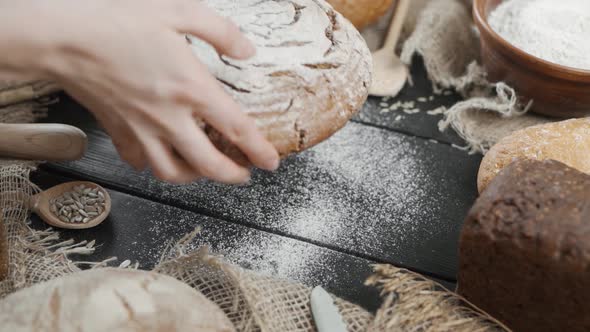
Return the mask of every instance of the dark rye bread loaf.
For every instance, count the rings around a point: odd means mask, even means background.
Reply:
[[[458,290],[460,294],[516,331],[590,331],[590,176],[556,161],[543,161],[521,160],[513,163],[502,171],[492,182],[474,205],[465,222],[460,239],[460,269],[458,277]]]

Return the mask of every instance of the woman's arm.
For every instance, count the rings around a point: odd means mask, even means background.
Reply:
[[[246,182],[250,173],[218,151],[194,121],[194,117],[199,117],[217,129],[246,154],[255,166],[270,170],[278,168],[279,159],[276,150],[258,131],[254,123],[226,93],[216,80],[190,51],[184,38],[185,33],[194,35],[210,43],[221,53],[234,58],[247,58],[255,53],[254,47],[230,21],[220,17],[200,3],[190,0],[24,0],[14,1],[0,0],[0,77],[21,78],[47,78],[57,81],[68,93],[93,112],[109,134],[123,159],[139,169],[149,164],[158,177],[173,182],[187,182],[201,176],[228,183]]]

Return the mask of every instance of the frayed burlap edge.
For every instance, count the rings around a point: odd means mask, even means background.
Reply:
[[[0,262],[7,261],[9,269],[1,271],[0,280],[0,298],[22,288],[63,275],[79,271],[77,264],[68,259],[68,254],[91,254],[94,250],[94,242],[88,243],[84,242],[76,243],[72,240],[60,240],[59,233],[50,229],[40,231],[32,229],[29,225],[30,214],[28,204],[29,198],[38,192],[38,188],[29,180],[30,172],[36,168],[38,162],[32,161],[12,160],[0,159],[0,220],[4,237],[0,242],[5,243],[0,249]],[[0,123],[31,123],[47,115],[47,104],[54,102],[55,98],[43,98],[0,107]],[[3,84],[0,93],[0,100],[7,101],[9,96],[15,97],[10,102],[25,98],[30,99],[34,97],[44,96],[54,88],[45,89],[43,84],[31,86],[23,84],[12,87]]]
[[[514,89],[502,82],[494,84],[487,80],[485,71],[479,63],[479,39],[471,18],[470,1],[448,0],[430,0],[420,12],[412,33],[404,43],[400,60],[409,65],[416,54],[423,58],[428,75],[435,92],[450,88],[463,96],[464,100],[444,111],[444,118],[438,126],[442,131],[452,127],[466,142],[465,149],[472,153],[485,153],[502,138],[519,129],[551,121],[544,117],[528,113],[531,104],[524,105],[518,102],[518,96]]]
[[[311,288],[293,282],[259,274],[230,264],[220,257],[211,255],[206,246],[192,252],[188,249],[192,240],[200,233],[198,229],[175,244],[168,247],[154,271],[174,277],[188,284],[201,292],[220,307],[227,315],[239,331],[315,331],[310,308],[310,300]],[[335,301],[348,327],[348,331],[426,331],[431,332],[454,331],[458,332],[487,331],[509,331],[506,327],[459,297],[433,282],[414,273],[388,265],[376,265],[375,274],[367,280],[367,284],[379,288],[385,301],[374,317],[360,307],[335,297]]]

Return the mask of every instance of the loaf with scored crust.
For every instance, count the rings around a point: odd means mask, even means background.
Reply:
[[[362,106],[368,95],[368,89],[371,83],[371,54],[359,32],[327,3],[322,0],[205,0],[206,4],[222,15],[232,19],[256,45],[257,53],[253,58],[239,61],[218,55],[211,46],[193,37],[189,38],[194,53],[210,70],[230,95],[242,105],[244,112],[253,118],[261,131],[277,149],[281,157],[304,150],[324,140],[344,126],[347,122]],[[242,161],[245,157],[231,145],[213,128],[205,125],[205,129],[218,148],[235,159]]]
[[[72,274],[26,288],[10,295],[0,301],[0,330],[14,332],[58,332],[101,332],[105,331],[114,332],[235,332],[233,325],[220,308],[196,290],[173,278],[148,271],[114,269],[95,269]]]

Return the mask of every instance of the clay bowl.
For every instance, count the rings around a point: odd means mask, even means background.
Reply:
[[[475,0],[473,8],[474,20],[480,32],[482,61],[491,81],[503,81],[516,89],[523,103],[528,103],[532,98],[533,102],[532,111],[548,116],[561,118],[590,116],[590,71],[558,65],[533,56],[515,47],[491,29],[487,19],[490,14],[503,0]]]

